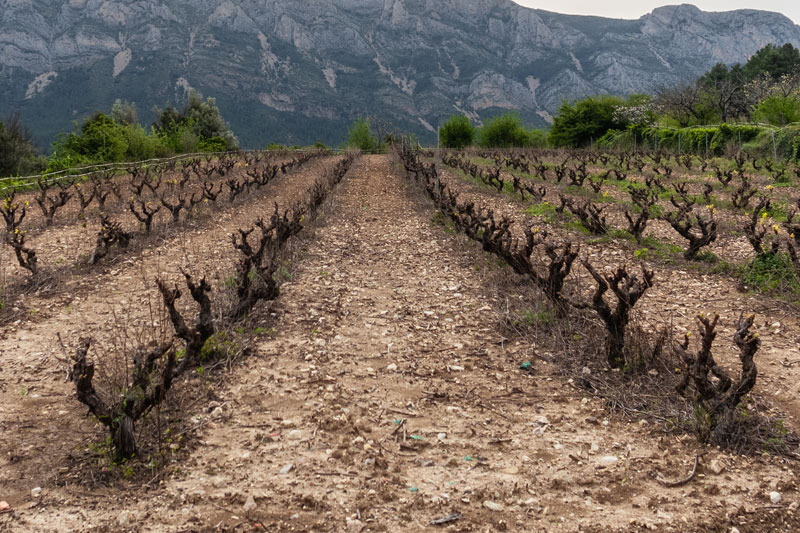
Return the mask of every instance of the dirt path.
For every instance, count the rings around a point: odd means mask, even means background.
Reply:
[[[201,425],[194,450],[149,487],[133,487],[130,491],[47,485],[39,498],[17,503],[10,531],[437,531],[642,531],[728,531],[734,522],[740,531],[791,530],[798,527],[788,506],[798,498],[795,467],[773,458],[732,458],[709,449],[692,484],[672,489],[661,486],[649,476],[655,470],[674,480],[690,472],[696,451],[690,441],[660,436],[646,424],[630,424],[607,414],[602,403],[566,383],[545,363],[535,363],[532,370],[521,369],[534,347],[504,339],[495,328],[502,303],[487,286],[487,257],[474,246],[431,223],[432,209],[405,183],[386,156],[363,156],[336,192],[333,206],[277,302],[273,338],[257,346],[256,354],[237,367],[211,401],[188,414]],[[770,509],[770,490],[782,491],[783,505]],[[429,526],[431,521],[452,515],[459,517],[442,526]]]

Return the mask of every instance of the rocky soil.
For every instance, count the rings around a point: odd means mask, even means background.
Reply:
[[[433,221],[433,209],[388,156],[364,156],[351,170],[296,254],[291,276],[274,305],[254,314],[247,326],[265,328],[251,355],[229,368],[189,380],[176,391],[184,410],[165,417],[176,428],[168,462],[152,472],[137,460],[110,473],[97,447],[105,435],[73,397],[61,363],[55,331],[69,331],[69,341],[84,329],[100,328],[104,300],[112,308],[129,304],[151,269],[145,257],[89,287],[80,286],[70,309],[55,305],[45,321],[4,328],[0,345],[0,486],[0,530],[18,532],[83,531],[459,531],[795,531],[800,525],[796,461],[768,456],[737,457],[718,449],[701,449],[690,435],[666,435],[652,421],[621,416],[536,356],[536,346],[499,329],[506,304],[505,286],[491,260],[472,244]],[[209,250],[222,245],[224,235],[265,206],[255,201],[217,227],[187,234],[187,249]],[[179,264],[207,267],[164,253],[161,266],[170,272]],[[290,193],[289,184],[274,191],[279,199]],[[690,480],[671,488],[663,483],[684,480],[695,470]],[[115,280],[122,285],[113,292],[107,286]]]

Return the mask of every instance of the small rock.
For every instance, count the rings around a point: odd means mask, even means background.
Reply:
[[[592,373],[590,368],[586,366],[584,366],[581,371],[582,375],[585,376],[590,376],[591,374]]]
[[[607,456],[604,456],[600,458],[600,463],[604,464],[605,465],[613,465],[618,463],[619,462],[619,458],[615,456],[611,455]]]
[[[464,366],[456,365],[449,365],[449,369],[454,372],[460,372],[465,370],[465,368]]]
[[[549,421],[546,417],[542,416],[538,416],[534,421],[535,426],[532,433],[536,436],[542,436],[546,430],[549,425]]]
[[[11,508],[10,504],[7,503],[9,502],[4,501],[0,501],[0,512],[4,512],[10,510]]]
[[[657,377],[659,374],[658,370],[654,368],[654,369],[649,370],[648,373],[650,376]]]
[[[778,492],[774,491],[769,493],[769,496],[772,503],[777,505],[777,504],[781,502],[782,498],[781,494]]]
[[[789,510],[793,511],[793,512],[797,510],[800,506],[800,503],[796,502],[792,502],[789,506]],[[2,507],[2,503],[0,503],[0,508]]]
[[[347,530],[354,533],[360,533],[365,527],[364,523],[357,519],[353,520],[354,519],[347,518]]]
[[[394,372],[398,370],[398,365],[394,363],[390,363],[392,364],[387,365],[386,370],[390,372]]]
[[[437,434],[437,440],[442,441],[443,441],[446,439],[447,435],[446,433],[442,432]]]
[[[716,475],[721,474],[725,470],[725,466],[721,462],[715,459],[709,463],[708,468],[709,471]]]
[[[42,491],[42,488],[40,487],[36,487],[31,490],[31,495],[33,498],[37,498],[41,495]]]
[[[500,511],[504,510],[502,505],[495,502],[489,501],[488,500],[483,502],[483,506],[492,511]]]
[[[597,417],[591,416],[585,419],[587,423],[596,425],[599,424],[599,421]]]
[[[124,526],[128,525],[130,518],[129,520],[129,515],[127,511],[122,511],[118,516],[118,517],[117,521],[120,526]]]
[[[248,495],[248,496],[244,505],[243,509],[245,513],[249,513],[257,508],[257,505],[252,495]]]
[[[215,407],[211,413],[212,418],[217,418],[223,415],[223,411],[222,407],[217,406],[219,407]]]
[[[288,464],[281,469],[280,472],[281,475],[286,475],[289,473],[293,470],[294,466],[293,464]]]
[[[287,438],[290,440],[298,440],[302,439],[302,431],[298,429],[296,429],[291,431],[287,434]]]

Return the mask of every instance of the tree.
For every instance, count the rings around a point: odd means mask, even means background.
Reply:
[[[101,112],[96,112],[82,124],[80,132],[72,132],[61,141],[56,142],[55,153],[66,152],[82,156],[93,162],[115,162],[125,160],[128,147],[121,125],[116,123],[111,117]]]
[[[514,113],[504,113],[506,114],[492,118],[481,128],[477,131],[478,145],[485,147],[495,147],[499,148],[520,147],[528,146],[530,141],[528,132],[518,115]]]
[[[238,141],[216,105],[216,99],[209,97],[204,101],[198,93],[191,91],[188,98],[187,106],[181,111],[169,106],[164,111],[154,107],[156,119],[152,127],[161,135],[167,138],[167,143],[176,151],[184,151],[205,146],[219,148],[223,141],[226,150],[238,150]]]
[[[209,97],[204,101],[195,91],[190,92],[188,104],[185,114],[186,118],[194,121],[194,125],[193,132],[202,140],[208,140],[216,138],[223,139],[228,150],[233,150],[238,149],[238,141],[227,123],[223,118],[216,104],[216,99]]]
[[[703,101],[702,94],[696,82],[664,89],[658,92],[655,100],[656,106],[669,116],[678,121],[679,125],[683,127],[689,126],[692,122],[702,124],[707,122],[713,113]]]
[[[171,131],[177,128],[186,121],[183,113],[171,106],[167,106],[163,111],[157,107],[153,107],[153,111],[156,116],[156,120],[152,126],[156,131],[163,134]]]
[[[372,134],[369,121],[362,118],[358,118],[348,131],[348,139],[346,143],[346,147],[357,148],[366,152],[377,151],[380,147],[377,137]]]
[[[114,122],[121,124],[128,124],[126,125],[138,124],[138,117],[135,104],[130,102],[117,99],[112,106],[111,117]]]
[[[393,124],[389,121],[373,116],[368,116],[367,120],[370,126],[370,131],[374,132],[374,135],[377,140],[379,145],[392,144],[397,137]]]
[[[610,96],[601,96],[599,97],[589,97],[579,101],[573,105],[564,101],[554,119],[549,138],[552,144],[559,146],[569,146],[576,147],[589,145],[593,139],[597,139],[611,129],[623,129],[628,125],[627,120],[615,113],[616,109],[625,103],[622,99]]]
[[[447,148],[462,149],[472,144],[475,136],[475,129],[471,124],[468,118],[463,115],[454,115],[442,125],[440,131],[440,141],[442,146]]]
[[[731,119],[747,113],[747,100],[744,88],[747,80],[744,70],[738,63],[730,67],[722,63],[718,63],[708,72],[697,80],[697,84],[701,91],[703,102],[716,112],[723,123]]]
[[[41,163],[38,157],[38,151],[27,128],[21,123],[19,113],[12,113],[4,122],[0,122],[0,177],[28,174],[40,170]]]
[[[761,101],[755,109],[754,116],[757,121],[764,122],[778,126],[784,126],[791,123],[800,121],[800,97],[796,96],[785,96],[776,94]]]
[[[795,74],[800,70],[800,51],[789,42],[779,47],[773,44],[769,44],[757,51],[748,61],[743,69],[748,79],[752,80],[764,74],[777,81],[781,76]]]

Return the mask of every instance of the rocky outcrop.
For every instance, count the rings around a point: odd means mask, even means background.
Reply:
[[[563,101],[590,94],[643,92],[698,75],[717,62],[745,61],[749,55],[768,43],[800,45],[800,28],[780,14],[753,10],[707,13],[689,5],[661,7],[635,21],[563,15],[524,8],[506,0],[139,0],[0,0],[0,115],[19,108],[39,139],[46,140],[95,108],[108,109],[116,97],[136,101],[142,117],[153,105],[180,104],[188,86],[214,97],[245,144],[253,146],[269,141],[308,142],[319,138],[330,142],[341,138],[346,125],[359,115],[376,116],[422,135],[451,114],[459,111],[479,120],[505,109],[516,109],[530,122],[542,126]]]

